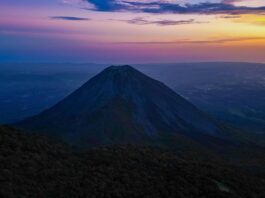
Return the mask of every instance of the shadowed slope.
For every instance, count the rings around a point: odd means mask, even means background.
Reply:
[[[218,138],[224,138],[225,136],[218,125],[206,115],[162,83],[149,77],[129,66],[113,66],[104,70],[86,83],[76,91],[53,107],[38,115],[18,123],[20,127],[45,133],[62,138],[66,141],[80,145],[92,145],[116,143],[136,143],[155,140],[163,136],[180,134],[185,135],[195,135],[197,136],[201,134],[208,135]]]

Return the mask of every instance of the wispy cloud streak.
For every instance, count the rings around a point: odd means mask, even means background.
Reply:
[[[52,16],[48,18],[51,18],[49,19],[58,20],[62,20],[77,21],[87,21],[92,19],[86,18],[77,17],[69,16]]]
[[[172,41],[156,41],[132,42],[116,42],[116,44],[125,44],[144,45],[167,45],[186,44],[222,44],[234,42],[238,42],[255,41],[264,40],[265,42],[265,37],[244,37],[240,38],[227,38],[215,39],[201,40],[197,40],[183,39]]]
[[[208,23],[206,22],[201,22],[194,20],[196,19],[180,20],[171,20],[167,19],[155,20],[148,20],[143,17],[137,17],[132,19],[126,20],[117,20],[120,21],[125,22],[130,24],[141,25],[151,25],[166,26],[186,25],[191,24]]]

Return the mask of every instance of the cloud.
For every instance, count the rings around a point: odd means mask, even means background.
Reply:
[[[165,13],[188,14],[258,14],[265,13],[265,6],[255,7],[241,6],[237,6],[233,4],[237,1],[238,2],[241,0],[224,0],[220,3],[213,3],[205,0],[205,3],[190,4],[184,4],[176,3],[176,1],[171,1],[159,0],[155,1],[151,0],[145,0],[141,1],[135,0],[83,0],[93,5],[92,10],[107,12],[130,11],[134,12],[153,13]]]
[[[120,20],[118,21],[123,21],[129,23],[129,24],[144,25],[148,25],[153,24],[161,26],[167,26],[184,25],[191,24],[206,23],[204,22],[199,22],[194,20],[196,19],[180,20],[148,20],[142,17],[138,17],[128,20]]]
[[[229,4],[234,4],[235,3],[245,1],[243,0],[222,0],[222,3]]]
[[[51,18],[49,19],[58,20],[62,20],[77,21],[87,21],[92,19],[86,18],[77,17],[69,16],[52,16],[48,18]]]
[[[90,2],[86,0],[61,0],[59,1],[63,4],[65,4],[73,6],[80,8],[87,9],[94,9],[95,7],[92,3],[88,3]]]
[[[115,44],[126,44],[143,45],[169,45],[174,44],[172,45],[179,44],[222,44],[234,42],[254,41],[265,40],[265,37],[246,37],[238,38],[234,37],[236,38],[222,38],[203,40],[197,40],[183,39],[172,41],[155,41],[137,42],[118,42]]]
[[[229,19],[237,19],[242,17],[239,15],[223,15],[225,16],[221,16],[220,18]]]
[[[113,11],[125,9],[127,6],[117,0],[86,0],[90,3],[94,5],[96,10],[101,11]]]

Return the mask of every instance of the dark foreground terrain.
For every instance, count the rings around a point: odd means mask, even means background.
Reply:
[[[162,151],[154,148],[138,146],[121,146],[103,147],[90,150],[86,152],[78,152],[66,145],[61,144],[43,137],[22,133],[16,129],[4,125],[0,130],[0,197],[6,198],[21,197],[46,197],[60,197],[64,198],[71,197],[87,197],[91,198],[96,197],[108,198],[129,197],[148,197],[152,198],[159,197],[199,198],[206,197],[216,198],[221,197],[225,198],[229,197],[248,198],[265,198],[265,181],[261,178],[257,178],[219,163],[201,163],[201,162],[174,155],[166,151]]]

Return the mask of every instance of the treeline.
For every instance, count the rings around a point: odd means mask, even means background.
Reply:
[[[126,198],[128,197],[137,198],[225,198],[229,197],[236,198],[265,198],[265,181],[246,174],[232,168],[223,165],[211,163],[204,163],[194,160],[189,160],[177,156],[169,152],[149,147],[128,145],[124,146],[100,147],[102,148],[92,149],[86,152],[77,152],[66,145],[58,143],[47,138],[23,133],[13,128],[7,127],[0,127],[0,197],[7,198],[27,197],[45,198],[49,197],[64,198],[71,198],[75,197],[82,198]]]

